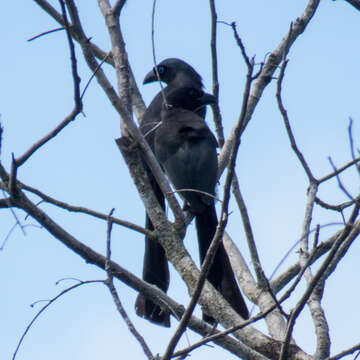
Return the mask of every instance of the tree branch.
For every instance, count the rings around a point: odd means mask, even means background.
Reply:
[[[136,83],[133,73],[130,68],[130,77],[131,95],[132,99],[133,109],[140,122],[143,116],[146,109],[145,105]],[[38,5],[56,21],[61,25],[64,26],[64,22],[62,17],[60,13],[54,8],[45,0],[34,0]],[[114,67],[114,61],[112,55],[107,56],[108,53],[99,48],[99,47],[88,39],[88,44],[92,54],[97,58],[101,60],[105,59],[105,62]],[[80,42],[79,36],[75,32],[72,26],[70,26],[70,31],[75,41]]]
[[[25,190],[37,195],[45,202],[49,203],[56,206],[67,210],[71,212],[81,213],[85,214],[104,220],[108,220],[108,215],[89,209],[85,207],[71,205],[59,200],[57,200],[43,193],[37,189],[33,188],[22,183],[18,181],[18,187]],[[153,233],[147,229],[127,221],[113,217],[110,218],[112,222],[130,229],[146,235],[150,238],[155,239],[155,237]]]
[[[358,0],[344,0],[347,2],[357,9],[358,10],[360,11],[360,1]]]
[[[217,47],[216,40],[217,42],[217,15],[215,5],[215,0],[209,0],[211,15],[211,39],[210,46],[211,50],[212,68],[213,94],[216,98],[217,101],[212,105],[212,111],[213,109],[215,127],[218,141],[220,147],[222,147],[225,142],[222,122],[222,118],[218,101],[219,99],[219,89],[218,70]]]
[[[293,328],[295,324],[295,320],[300,313],[313,292],[315,288],[326,271],[334,258],[341,245],[351,231],[353,227],[356,216],[357,217],[359,210],[359,205],[357,204],[354,209],[350,219],[342,231],[340,236],[336,240],[331,250],[317,272],[312,278],[308,285],[307,289],[297,304],[291,315],[286,334],[281,351],[281,355],[279,360],[283,360],[286,359],[290,336]],[[358,233],[360,230],[360,221],[355,226]]]
[[[114,5],[112,9],[113,12],[115,16],[119,17],[123,8],[124,4],[125,6],[126,0],[117,0],[117,1]]]
[[[49,300],[47,304],[40,309],[31,321],[26,328],[19,341],[13,355],[12,360],[15,360],[18,351],[25,337],[34,323],[45,310],[58,299],[65,294],[69,292],[74,289],[86,284],[95,283],[103,283],[103,280],[90,280],[86,281],[80,281],[79,283],[72,286],[62,291],[57,295],[53,298]]]
[[[112,215],[114,211],[114,207],[110,212],[108,216],[107,237],[106,245],[107,250],[105,264],[105,270],[107,274],[107,280],[103,281],[108,288],[118,311],[125,322],[130,332],[140,344],[145,354],[149,360],[155,360],[150,349],[141,335],[136,329],[134,325],[128,316],[123,306],[122,305],[119,297],[113,282],[113,275],[111,271],[111,232],[113,223],[112,220]]]
[[[246,127],[250,120],[258,102],[260,99],[265,88],[270,82],[273,77],[273,75],[281,62],[285,49],[289,50],[295,41],[304,31],[315,13],[320,2],[320,0],[310,0],[307,5],[302,15],[295,20],[292,27],[292,32],[290,38],[285,37],[269,56],[262,69],[258,77],[252,86],[251,90],[243,127],[241,133],[245,131]],[[233,146],[235,134],[233,129],[230,134],[223,147],[219,157],[219,174],[221,175],[227,165],[229,158],[229,151]]]
[[[93,54],[82,27],[75,4],[74,4],[73,0],[66,0],[72,20],[74,30],[78,36],[79,42],[82,48],[85,59],[88,65],[93,72],[97,70],[95,75],[100,85],[116,110],[117,110],[134,140],[141,148],[148,164],[160,187],[165,195],[174,214],[177,223],[180,228],[182,228],[184,223],[184,218],[182,210],[175,196],[172,192],[170,186],[155,157],[148,144],[135,124],[126,106],[116,93],[114,89],[101,68],[98,68],[98,64]]]
[[[329,357],[326,359],[324,360],[336,360],[341,359],[341,358],[354,353],[355,351],[359,351],[360,349],[360,343],[348,349],[333,356]]]
[[[14,164],[16,168],[22,165],[41,147],[46,143],[53,138],[62,130],[72,121],[75,120],[76,116],[81,112],[83,107],[80,94],[80,78],[77,71],[77,65],[75,51],[74,46],[70,32],[70,26],[67,19],[65,8],[63,1],[59,0],[61,5],[63,14],[62,19],[63,25],[66,31],[70,51],[71,61],[71,65],[74,88],[74,100],[75,104],[74,108],[70,114],[52,131],[37,142],[27,151],[23,155],[16,159]],[[51,11],[51,8],[48,9]]]

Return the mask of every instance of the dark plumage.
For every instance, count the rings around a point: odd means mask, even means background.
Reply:
[[[163,97],[160,91],[155,97],[145,112],[141,126],[142,132],[176,189],[195,189],[214,195],[217,177],[217,157],[216,153],[217,141],[205,123],[206,105],[215,101],[213,96],[202,92],[202,81],[200,76],[190,65],[179,59],[172,58],[162,61],[157,67],[161,81],[167,84],[164,90],[165,97],[172,108],[163,108]],[[209,196],[190,191],[180,193],[185,200],[190,211],[194,213],[198,237],[201,264],[216,230],[217,222],[214,199]],[[248,318],[248,310],[237,285],[229,259],[221,242],[208,276],[211,283],[217,288],[236,311],[244,318]],[[143,279],[166,292],[169,285],[169,274],[168,265],[164,250],[159,244],[145,237],[145,249],[143,271]],[[170,316],[150,300],[139,294],[136,301],[136,314],[160,325],[170,326]],[[153,189],[161,206],[165,208],[164,196],[150,170],[144,162]],[[158,80],[154,69],[145,76],[144,84]],[[146,229],[154,230],[150,218],[146,215]],[[204,315],[204,321],[213,322],[211,317]],[[162,125],[154,131],[150,131],[161,121]]]
[[[161,80],[167,84],[164,90],[165,97],[174,89],[185,86],[189,86],[201,90],[203,85],[200,75],[187,63],[179,59],[171,58],[163,61],[157,66]],[[145,249],[143,269],[143,279],[148,282],[157,286],[162,290],[166,292],[169,285],[169,273],[167,260],[163,248],[157,243],[145,237]],[[160,122],[160,113],[162,108],[163,98],[161,92],[159,92],[148,107],[144,115],[140,128],[151,148],[154,152],[154,141],[156,131],[148,132],[152,129]],[[165,326],[170,326],[170,317],[168,313],[162,311],[161,308],[146,298],[140,293],[137,298],[135,308],[138,315],[158,324]],[[147,173],[151,184],[160,205],[165,209],[165,202],[164,197],[157,183],[150,170],[144,162]],[[158,80],[154,69],[145,76],[144,84],[150,83]],[[153,231],[153,225],[149,217],[146,215],[146,228]],[[197,111],[200,116],[205,117],[205,106]]]
[[[168,106],[163,106],[161,113],[162,124],[155,133],[155,155],[165,170],[169,178],[177,190],[191,189],[201,191],[202,193],[194,191],[180,191],[181,195],[185,200],[189,209],[195,216],[201,263],[202,263],[215,233],[218,222],[216,214],[214,198],[217,179],[218,166],[216,149],[218,145],[215,137],[207,126],[204,120],[194,112],[207,104],[215,103],[215,97],[191,87],[174,89],[168,93],[166,98]],[[243,318],[249,318],[248,310],[236,282],[229,260],[222,243],[221,242],[208,275],[208,279],[216,289],[220,291],[224,297]],[[209,322],[213,322],[212,318],[204,314],[203,319]]]

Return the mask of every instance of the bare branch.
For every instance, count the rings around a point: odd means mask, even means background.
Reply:
[[[288,60],[284,59],[282,63],[277,83],[277,88],[276,97],[278,102],[278,106],[282,115],[286,129],[292,148],[299,160],[307,175],[310,182],[316,181],[312,173],[310,168],[305,159],[303,155],[298,148],[292,131],[287,113],[282,101],[281,93],[282,83],[284,76],[285,71]],[[288,33],[288,39],[291,35],[291,32]]]
[[[358,10],[360,11],[360,1],[358,0],[344,0],[346,1]]]
[[[355,345],[352,347],[333,356],[327,358],[326,360],[337,360],[342,358],[348,355],[352,354],[356,351],[359,351],[360,349],[360,343],[356,345]]]
[[[82,100],[88,87],[95,76],[97,71],[98,71],[106,60],[110,55],[110,53],[108,53],[104,58],[98,65],[98,66],[92,74],[83,90],[81,94],[81,98]]]
[[[136,83],[133,73],[130,68],[130,80],[132,101],[133,107],[135,112],[138,119],[141,120],[146,108]],[[56,21],[61,25],[64,26],[64,22],[62,17],[60,13],[45,0],[33,0],[46,12]],[[97,58],[101,60],[106,59],[105,62],[114,67],[114,61],[112,55],[106,58],[108,52],[106,52],[101,49],[95,44],[90,41],[90,39],[87,39],[88,45],[91,50],[91,53]],[[79,38],[79,34],[75,32],[75,30],[71,25],[70,31],[74,39],[75,40],[80,43],[81,35]]]
[[[326,271],[324,274],[324,279],[328,278],[334,271],[342,258],[343,258],[349,249],[353,242],[357,237],[359,233],[359,221],[357,221],[349,235],[343,243],[336,254],[334,258],[331,262]]]
[[[283,57],[284,51],[290,49],[293,44],[300,34],[302,34],[315,13],[320,2],[320,0],[310,0],[307,5],[302,15],[297,18],[293,23],[291,36],[290,38],[286,37],[282,40],[276,49],[270,54],[253,86],[252,87],[243,126],[241,133],[243,133],[252,116],[258,102],[265,88],[270,82]],[[229,160],[230,149],[234,146],[234,140],[235,136],[233,128],[222,149],[219,159],[219,174],[221,175],[225,168]]]
[[[124,104],[115,91],[102,69],[98,67],[98,63],[93,54],[92,49],[83,30],[77,10],[73,0],[66,0],[73,23],[73,28],[76,33],[83,51],[85,59],[89,67],[94,73],[100,85],[116,110],[117,110],[136,143],[140,145],[146,160],[160,187],[165,195],[174,214],[176,221],[179,225],[179,227],[183,227],[184,222],[184,218],[182,210],[175,196],[171,193],[171,189],[169,183],[149,146],[132,119],[131,115]]]
[[[353,121],[351,117],[350,117],[349,121],[348,132],[349,141],[351,156],[354,161],[356,158],[355,154],[354,143],[352,129]],[[359,175],[360,175],[360,165],[358,164],[357,163],[356,169]]]
[[[27,41],[30,42],[43,36],[59,31],[65,30],[65,28],[63,27],[60,27],[47,31],[41,33],[28,39]]]
[[[10,203],[10,198],[6,198],[4,199],[0,199],[0,208],[9,208],[11,206]]]
[[[32,156],[36,151],[50,140],[53,138],[71,122],[73,121],[80,112],[79,109],[74,109],[58,126],[45,136],[33,145],[32,145],[28,151],[27,151],[21,156],[16,159],[16,163],[18,167],[20,166]]]
[[[7,242],[10,237],[12,233],[18,225],[16,222],[15,223],[8,232],[0,247],[0,251],[3,251]]]
[[[109,0],[98,0],[99,5],[105,20],[111,41],[112,45],[112,51],[115,68],[117,77],[118,93],[123,106],[131,117],[132,113],[132,106],[130,92],[130,73],[128,59],[128,55],[125,49],[125,44],[120,27],[119,17],[111,10],[111,6]],[[72,0],[69,0],[74,14],[74,19],[76,19],[76,23],[81,24],[76,11],[76,17],[75,14],[75,6]],[[122,125],[123,134],[124,136],[126,131]]]
[[[12,358],[12,360],[15,360],[18,351],[26,335],[29,331],[31,327],[41,314],[53,303],[59,298],[63,295],[69,292],[74,289],[86,284],[95,283],[102,283],[105,281],[101,280],[89,280],[87,281],[81,281],[81,282],[70,287],[62,291],[56,296],[48,301],[48,303],[40,309],[40,310],[34,317],[26,328],[18,343]]]
[[[279,360],[283,360],[286,359],[289,344],[289,340],[297,317],[300,313],[316,287],[331,263],[340,247],[343,242],[349,234],[353,227],[355,218],[356,218],[359,212],[359,207],[360,207],[357,203],[348,222],[342,231],[340,236],[336,240],[330,252],[322,264],[317,272],[312,278],[310,282],[308,283],[308,287],[291,314],[290,320],[288,324],[288,328],[281,351],[281,355]],[[359,227],[359,223],[357,223],[357,228]],[[358,228],[357,231],[358,233],[360,230]]]
[[[233,187],[232,187],[235,198],[240,211],[241,216],[244,228],[249,249],[252,261],[255,271],[259,287],[265,290],[266,280],[264,279],[264,275],[262,271],[262,267],[259,256],[257,250],[249,216],[247,210],[247,208],[241,193],[239,184],[238,180],[236,176],[234,176],[233,181]]]
[[[328,157],[328,159],[334,171],[334,173],[336,177],[338,184],[339,187],[350,200],[354,200],[353,196],[348,192],[344,185],[343,185],[339,175],[339,173],[336,167],[331,158],[332,157]]]
[[[23,155],[16,159],[14,163],[15,167],[20,167],[26,161],[41,147],[46,143],[53,138],[62,130],[72,121],[75,120],[76,116],[82,111],[82,104],[80,94],[80,78],[77,72],[76,58],[74,46],[70,32],[70,26],[68,22],[64,5],[63,0],[59,0],[62,8],[63,13],[62,17],[68,40],[71,57],[71,62],[72,74],[74,86],[74,98],[75,104],[74,108],[70,114],[52,131],[37,142],[27,151]]]
[[[103,282],[108,288],[111,294],[117,309],[121,316],[125,322],[129,330],[134,336],[141,346],[145,354],[149,360],[154,360],[152,353],[141,334],[137,331],[134,325],[128,316],[123,306],[122,305],[119,297],[113,282],[113,275],[111,269],[111,241],[112,219],[112,215],[115,209],[113,208],[110,212],[108,216],[107,236],[106,247],[107,248],[105,264],[105,269],[107,273],[107,280]]]
[[[202,264],[201,271],[195,287],[195,289],[190,302],[183,316],[175,333],[170,341],[163,357],[163,360],[168,360],[170,359],[179,340],[185,330],[194,309],[198,301],[208,273],[213,262],[218,248],[222,239],[227,222],[228,216],[228,206],[230,198],[230,192],[231,184],[234,173],[236,154],[239,147],[234,147],[228,172],[224,188],[224,199],[222,203],[222,207],[220,219],[216,232],[207,251],[206,255]]]
[[[338,169],[335,168],[333,172],[326,176],[323,176],[325,177],[319,179],[318,182],[319,184],[325,182],[330,179],[336,176],[337,176],[345,170],[354,165],[359,163],[360,161],[360,157],[358,157]]]
[[[229,25],[232,27],[234,34],[235,39],[237,43],[240,48],[242,55],[248,68],[248,69],[252,66],[251,63],[251,62],[246,52],[245,46],[244,45],[237,31],[235,22],[233,22]]]
[[[113,12],[115,16],[119,17],[123,8],[124,4],[125,6],[126,0],[117,0],[117,1],[114,5],[112,9]]]
[[[343,210],[351,206],[356,202],[360,201],[360,196],[357,196],[356,198],[350,201],[337,205],[333,205],[326,203],[317,197],[315,197],[315,203],[324,208],[330,210],[332,210],[343,213],[342,212]]]
[[[214,117],[215,127],[217,135],[219,146],[222,147],[224,143],[224,135],[223,131],[222,118],[218,102],[219,96],[219,89],[218,70],[217,47],[216,43],[217,39],[217,15],[215,5],[215,0],[209,0],[210,5],[211,17],[211,41],[210,45],[211,49],[212,69],[213,93],[217,100],[212,106]]]
[[[301,271],[302,267],[299,261],[293,265],[277,278],[271,282],[271,287],[275,293],[279,292],[285,286]],[[327,253],[332,247],[337,238],[341,235],[342,230],[340,230],[324,242],[320,243],[317,248],[314,248],[309,254],[309,259],[313,259],[312,260],[311,264],[321,257],[323,255]],[[332,225],[344,225],[341,223],[333,223],[321,226],[321,228]]]
[[[104,220],[108,220],[108,215],[80,206],[75,206],[53,198],[36,189],[26,185],[18,181],[19,188],[23,189],[39,196],[43,201],[59,207],[67,210],[71,212],[83,213]],[[146,235],[151,238],[155,240],[154,234],[150,231],[142,227],[127,221],[113,217],[110,218],[112,222],[130,229]]]
[[[105,264],[106,258],[93,250],[68,233],[56,223],[44,212],[34,204],[21,192],[16,199],[16,206],[21,208],[41,224],[57,239],[62,243],[84,259],[88,263],[93,264],[105,270]],[[113,276],[125,283],[132,288],[143,293],[154,302],[169,312],[175,312],[177,317],[181,317],[184,311],[183,306],[176,302],[155,286],[150,285],[126,270],[116,263],[111,261],[110,265]],[[236,355],[240,356],[246,353],[247,347],[230,337],[222,337],[213,341]],[[200,334],[204,336],[211,332],[212,328],[204,322],[194,317],[192,317],[189,323],[189,327]],[[173,252],[169,257],[173,262],[175,257],[180,257],[183,264],[184,258],[184,250],[180,240],[172,248]],[[196,268],[192,265],[184,269],[189,276],[193,276]],[[163,240],[167,241],[168,235],[165,231]],[[255,331],[254,336],[258,338],[259,334]],[[169,251],[169,248],[165,241],[164,244]],[[268,340],[264,336],[263,341]],[[185,278],[189,281],[189,277]],[[2,170],[1,163],[0,170]]]
[[[58,0],[61,6],[62,12],[62,16],[64,21],[66,33],[70,51],[71,64],[72,74],[74,86],[74,95],[75,109],[79,109],[79,113],[82,109],[82,105],[80,93],[80,82],[81,80],[78,74],[77,67],[77,63],[74,44],[70,31],[70,26],[68,21],[65,7],[64,0]]]

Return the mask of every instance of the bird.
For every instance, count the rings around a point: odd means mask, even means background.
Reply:
[[[216,138],[207,125],[203,118],[195,112],[209,104],[215,103],[216,99],[213,95],[205,93],[197,88],[187,86],[168,90],[161,112],[161,124],[155,134],[154,145],[155,155],[165,171],[168,177],[181,196],[186,202],[186,207],[195,217],[200,257],[200,261],[202,264],[215,233],[218,223],[215,206],[215,191],[218,173],[217,149],[218,145]],[[221,241],[207,277],[214,287],[220,292],[233,308],[239,314],[246,320],[249,316],[249,312],[236,282],[229,258]],[[211,324],[216,320],[203,312],[203,319]]]
[[[161,81],[167,84],[163,91],[165,98],[169,92],[177,88],[187,86],[200,90],[203,88],[202,78],[191,65],[180,59],[176,58],[168,58],[159,63],[156,67]],[[167,292],[169,284],[169,272],[167,259],[164,250],[159,243],[145,236],[145,247],[142,276],[145,281],[159,287],[162,291]],[[154,151],[154,142],[156,131],[156,126],[160,121],[160,115],[163,103],[163,96],[160,91],[154,98],[146,110],[141,123],[140,130],[144,136],[150,147]],[[166,327],[170,327],[170,314],[164,311],[157,305],[140,293],[137,298],[135,304],[136,314],[152,322]],[[145,161],[143,161],[146,172],[153,190],[161,207],[165,210],[165,200],[160,188]],[[156,72],[155,67],[144,78],[143,84],[148,84],[159,80]],[[154,229],[153,225],[148,215],[146,215],[145,226],[149,231]],[[206,107],[202,107],[197,111],[198,115],[204,118],[206,111]]]

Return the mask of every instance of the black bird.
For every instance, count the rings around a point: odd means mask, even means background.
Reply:
[[[174,88],[166,95],[166,103],[161,110],[161,125],[157,130],[155,136],[155,154],[176,189],[180,190],[180,194],[185,200],[188,208],[195,216],[201,264],[202,263],[215,233],[218,222],[216,214],[214,197],[217,180],[218,165],[216,149],[218,145],[217,140],[202,118],[194,112],[216,101],[215,97],[198,89],[190,87]],[[238,313],[246,320],[249,316],[248,310],[237,284],[226,252],[221,242],[208,275],[208,279]],[[215,320],[203,313],[203,319],[211,323]]]
[[[185,86],[190,86],[196,89],[201,90],[203,86],[201,76],[187,63],[179,59],[174,58],[170,58],[163,61],[156,66],[161,80],[167,84],[164,90],[165,96],[174,89]],[[157,286],[166,293],[169,285],[169,276],[168,263],[163,248],[157,243],[146,237],[145,238],[145,249],[143,269],[143,279],[148,282]],[[151,148],[154,152],[154,142],[156,130],[151,131],[160,121],[160,117],[163,101],[163,97],[160,91],[148,107],[144,115],[140,128]],[[160,325],[170,327],[170,316],[150,300],[139,294],[136,301],[135,308],[138,315]],[[152,187],[158,200],[160,205],[165,209],[165,200],[160,188],[157,183],[150,170],[144,161],[145,167]],[[143,84],[159,81],[154,68],[145,77]],[[146,215],[146,228],[153,231],[153,225],[149,217]],[[206,108],[202,107],[197,111],[200,116],[205,117]]]

